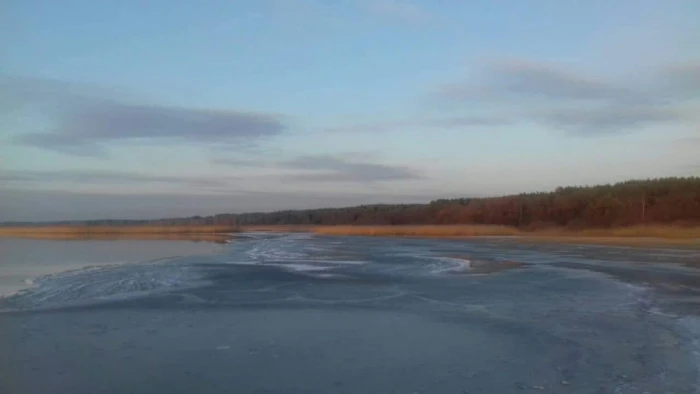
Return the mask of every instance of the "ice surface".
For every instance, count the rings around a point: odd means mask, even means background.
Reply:
[[[526,244],[494,240],[476,242],[381,238],[317,237],[307,234],[243,234],[216,252],[138,263],[99,265],[31,278],[32,287],[0,301],[0,350],[9,357],[0,358],[0,393],[145,392],[388,393],[526,392],[591,393],[698,392],[700,320],[700,273],[695,264],[697,251]]]

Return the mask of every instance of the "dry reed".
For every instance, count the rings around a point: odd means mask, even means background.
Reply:
[[[33,226],[11,227],[0,227],[0,236],[13,237],[49,238],[58,239],[68,239],[83,238],[105,236],[129,236],[135,238],[143,238],[155,236],[178,235],[226,234],[240,231],[239,227],[214,225],[206,226],[159,226],[146,225],[142,226]]]
[[[243,231],[295,232],[310,232],[322,235],[425,237],[442,238],[515,236],[519,239],[536,241],[598,243],[603,244],[610,243],[639,244],[659,242],[678,244],[700,244],[700,227],[685,227],[665,225],[641,226],[601,229],[570,230],[561,228],[554,228],[531,231],[524,231],[514,227],[494,225],[402,225],[398,226],[380,225],[265,225],[239,227],[214,225],[206,226],[197,225],[187,226],[159,226],[145,225],[143,226],[46,226],[0,227],[0,237],[25,237],[49,239],[178,239],[222,241],[225,234]]]

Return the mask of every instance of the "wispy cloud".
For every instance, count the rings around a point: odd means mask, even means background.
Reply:
[[[218,158],[211,161],[215,164],[236,167],[265,167],[284,171],[284,174],[272,176],[283,178],[287,181],[312,182],[338,182],[361,183],[371,183],[420,179],[424,177],[416,170],[406,166],[388,164],[379,162],[375,154],[359,152],[355,155],[346,154],[328,155],[303,155],[291,159],[269,162],[262,162],[251,159],[228,158]]]
[[[510,59],[501,61],[491,62],[476,72],[473,78],[463,81],[458,81],[441,87],[440,94],[447,99],[468,101],[490,99],[494,100],[517,99],[524,97],[537,99],[560,100],[593,100],[631,97],[632,93],[629,89],[601,79],[583,75],[547,64],[517,59]]]
[[[478,115],[451,115],[447,116],[426,118],[427,117],[418,117],[411,119],[381,121],[362,123],[337,127],[331,127],[324,130],[328,132],[347,133],[369,133],[394,132],[412,129],[433,129],[438,130],[486,127],[495,127],[511,125],[515,122],[510,116],[485,114]]]
[[[633,128],[639,128],[654,124],[671,123],[676,123],[684,120],[684,114],[676,108],[658,107],[647,105],[636,106],[626,105],[599,106],[588,108],[557,108],[541,115],[539,120],[557,129],[568,130],[585,134],[598,133],[604,133],[627,130]]]
[[[6,97],[15,97],[15,109],[35,111],[39,108],[44,116],[48,116],[51,127],[48,131],[21,134],[15,138],[16,143],[77,155],[100,155],[106,152],[110,143],[130,141],[150,141],[198,144],[246,144],[283,133],[287,128],[280,115],[233,110],[188,108],[159,104],[143,103],[98,95],[86,94],[68,84],[59,84],[32,80],[14,79],[1,84],[6,88],[2,95],[4,102]]]
[[[241,158],[214,158],[209,161],[213,164],[218,165],[222,165],[236,167],[242,167],[246,168],[266,166],[266,163],[261,161],[257,159]]]
[[[689,112],[683,106],[693,105],[691,101],[700,91],[700,68],[695,64],[670,65],[661,69],[641,80],[615,80],[583,74],[570,69],[549,64],[523,60],[512,59],[488,63],[476,71],[470,78],[441,86],[437,94],[440,100],[456,104],[471,105],[482,108],[496,108],[505,118],[510,117],[521,121],[536,122],[558,129],[594,134],[604,132],[622,131],[657,124],[681,123],[689,120]]]
[[[226,187],[230,185],[233,178],[226,179],[188,176],[172,176],[114,171],[88,170],[11,170],[0,172],[0,182],[10,182],[20,184],[54,184],[58,183],[104,185],[120,185],[127,186],[140,185],[177,186],[211,188]]]
[[[695,63],[685,62],[687,63],[678,64],[668,67],[665,71],[665,88],[668,94],[674,97],[679,95],[683,95],[687,98],[693,98],[697,99],[700,95],[700,63]]]
[[[303,170],[309,170],[312,172],[307,173],[292,175],[293,179],[309,181],[334,182],[379,182],[405,180],[420,179],[421,175],[416,171],[408,167],[356,160],[352,160],[326,155],[320,155],[316,156],[303,156],[282,163],[288,168]]]

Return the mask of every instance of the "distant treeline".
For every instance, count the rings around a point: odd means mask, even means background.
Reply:
[[[282,211],[266,213],[220,214],[215,216],[136,221],[132,220],[106,220],[75,222],[51,222],[55,225],[77,224],[88,225],[307,225],[384,225],[457,224],[490,224],[514,226],[526,229],[536,229],[550,227],[565,227],[573,229],[617,227],[650,224],[700,225],[700,177],[686,177],[628,181],[609,185],[577,187],[559,187],[555,191],[484,198],[441,199],[425,204],[394,204],[364,205],[355,207]]]

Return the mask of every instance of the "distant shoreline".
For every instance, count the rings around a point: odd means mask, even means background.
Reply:
[[[179,240],[223,242],[230,238],[230,234],[240,232],[241,228],[233,226],[202,226],[198,225],[188,226],[155,226],[151,225],[135,226],[83,226],[16,226],[0,227],[0,237],[24,238],[58,240],[105,240],[128,239],[157,240]]]
[[[159,226],[146,225],[142,226],[38,226],[0,227],[0,237],[12,237],[61,240],[159,239],[166,240],[182,240],[224,242],[236,233],[261,231],[266,232],[305,232],[330,236],[375,236],[450,239],[507,239],[519,242],[538,242],[634,246],[673,245],[700,246],[700,227],[658,226],[641,226],[600,229],[571,230],[556,228],[528,231],[508,226],[480,225],[398,225],[394,226],[372,225],[329,225],[321,226],[269,225],[247,226]]]

